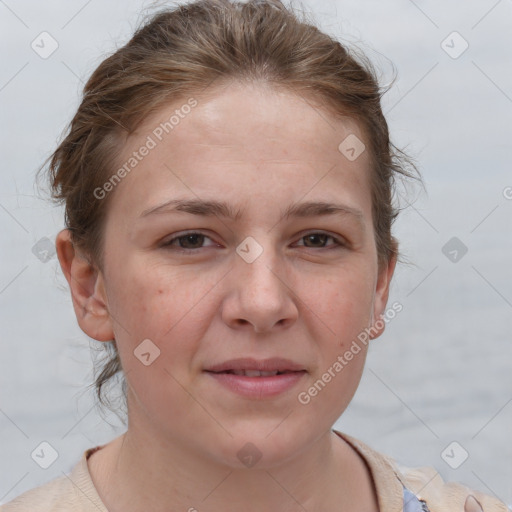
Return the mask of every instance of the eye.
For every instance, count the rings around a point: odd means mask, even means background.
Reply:
[[[162,247],[169,248],[175,247],[178,251],[184,252],[202,248],[205,240],[209,240],[213,242],[210,238],[202,233],[198,232],[189,232],[184,234],[174,237],[162,243]],[[215,245],[214,243],[209,245]]]
[[[219,246],[210,237],[200,232],[187,232],[169,239],[161,244],[161,247],[180,252],[195,252],[199,249],[210,246]],[[347,246],[342,240],[338,238],[323,232],[310,232],[299,239],[304,242],[303,246],[312,249],[333,249]],[[208,239],[211,243],[205,246],[204,244]],[[332,243],[328,244],[329,239]]]
[[[305,246],[309,248],[326,248],[326,243],[330,238],[334,243],[329,245],[336,247],[337,246],[342,247],[346,245],[342,240],[326,233],[320,232],[313,232],[308,234],[301,237],[301,240],[305,241]],[[307,245],[311,243],[313,245]]]

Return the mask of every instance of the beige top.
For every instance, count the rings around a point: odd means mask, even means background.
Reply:
[[[340,432],[334,431],[362,456],[369,468],[375,485],[380,512],[402,512],[404,503],[403,485],[420,499],[425,501],[430,512],[504,512],[510,512],[506,505],[498,499],[468,488],[461,484],[452,482],[444,483],[440,475],[431,467],[409,468],[398,465],[395,460],[375,451],[361,441]],[[80,460],[74,467],[69,476],[62,476],[22,494],[13,500],[0,507],[0,512],[108,512],[97,492],[90,475],[87,462],[88,456],[105,445],[101,445],[85,451]]]

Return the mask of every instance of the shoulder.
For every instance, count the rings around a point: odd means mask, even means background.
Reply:
[[[512,512],[503,501],[495,497],[470,488],[458,482],[445,482],[439,473],[432,467],[425,466],[413,468],[405,466],[391,456],[378,452],[360,440],[341,432],[334,430],[337,434],[354,447],[363,457],[371,470],[374,481],[379,497],[379,504],[384,512],[400,510],[408,512]]]
[[[0,512],[102,512],[108,512],[97,493],[89,472],[87,462],[87,457],[101,447],[95,447],[85,451],[79,461],[73,468],[69,475],[64,475],[25,492],[12,500],[0,506]]]
[[[387,457],[405,488],[412,492],[419,500],[423,501],[430,512],[449,512],[453,511],[476,512],[511,512],[504,502],[490,495],[470,488],[459,482],[445,482],[439,473],[432,467],[422,467],[412,468],[400,464],[393,458]]]
[[[0,507],[0,512],[18,512],[30,510],[32,512],[48,512],[70,510],[74,510],[73,506],[74,494],[73,487],[67,477],[63,476],[29,490]]]

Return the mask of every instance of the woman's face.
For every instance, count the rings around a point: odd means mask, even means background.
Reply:
[[[125,177],[114,188],[105,228],[104,269],[97,293],[104,293],[111,326],[127,381],[130,426],[165,443],[169,441],[230,466],[242,466],[241,449],[251,441],[261,455],[260,468],[297,454],[329,430],[353,397],[361,376],[367,347],[360,343],[361,350],[338,371],[332,370],[362,332],[384,311],[393,265],[378,271],[371,212],[368,154],[353,142],[364,137],[355,122],[336,120],[296,94],[276,92],[262,86],[232,85],[191,101],[174,104],[147,119],[128,140],[119,160],[119,168],[132,159]],[[207,370],[240,358],[255,360],[238,365],[250,367],[268,359],[280,358],[279,370],[298,370],[281,377],[218,376]],[[307,391],[331,368],[331,379],[316,393]],[[171,200],[178,202],[150,211]],[[340,209],[320,207],[328,203]]]

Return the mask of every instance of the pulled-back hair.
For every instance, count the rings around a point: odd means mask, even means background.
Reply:
[[[103,61],[93,73],[84,88],[82,101],[67,130],[67,134],[49,159],[49,176],[53,200],[65,203],[65,223],[75,247],[83,252],[97,269],[103,270],[103,232],[108,206],[115,191],[100,199],[93,192],[105,184],[115,171],[119,154],[127,138],[144,119],[164,106],[204,92],[209,86],[240,82],[260,82],[314,99],[334,117],[351,117],[361,126],[370,160],[370,182],[375,240],[379,265],[385,264],[393,257],[398,257],[398,243],[391,233],[391,227],[400,210],[394,203],[395,177],[421,178],[411,160],[390,142],[387,123],[381,108],[382,91],[371,63],[363,56],[355,57],[353,52],[309,22],[279,0],[250,0],[244,3],[227,0],[203,0],[158,11],[137,30],[129,42]],[[102,391],[104,384],[123,369],[113,340],[104,344],[108,355],[107,362],[95,379],[96,392],[101,404],[110,406]],[[126,399],[126,381],[123,381],[123,394]]]

